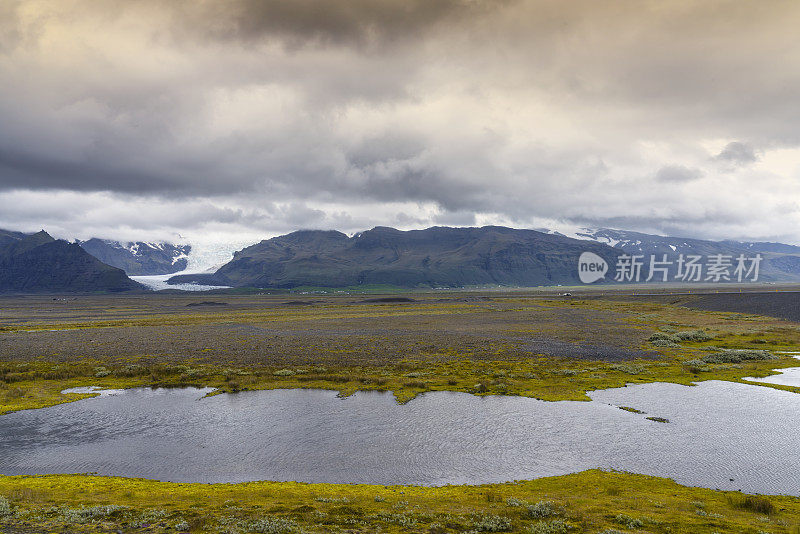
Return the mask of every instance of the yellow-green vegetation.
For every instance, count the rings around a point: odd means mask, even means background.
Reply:
[[[414,533],[525,532],[534,534],[643,532],[658,533],[800,533],[800,498],[783,496],[754,496],[681,486],[668,479],[623,473],[592,470],[576,474],[521,482],[476,486],[419,487],[258,482],[239,484],[179,484],[145,480],[78,475],[0,477],[0,523],[7,532],[219,532],[229,533],[404,532]]]
[[[484,395],[520,395],[546,400],[589,400],[585,392],[637,383],[661,381],[685,384],[712,379],[736,381],[773,374],[775,369],[798,366],[797,359],[779,353],[800,348],[800,325],[772,318],[692,310],[671,304],[603,299],[547,299],[505,294],[491,297],[428,300],[408,303],[375,304],[336,299],[303,305],[253,297],[226,297],[230,304],[187,313],[186,297],[161,300],[155,296],[127,306],[108,306],[108,301],[90,302],[77,311],[91,321],[75,321],[76,311],[43,313],[20,310],[17,322],[4,324],[0,336],[7,350],[0,361],[0,413],[52,405],[91,396],[60,393],[66,388],[91,385],[110,388],[200,386],[216,387],[218,392],[282,388],[331,388],[347,395],[359,390],[391,390],[402,403],[425,391],[449,390]],[[757,385],[797,392],[799,388],[750,382]]]
[[[522,293],[416,295],[412,302],[367,302],[352,296],[305,297],[297,302],[274,296],[214,296],[223,303],[198,302],[194,296],[91,297],[61,302],[42,297],[0,300],[4,312],[0,329],[0,414],[78,400],[92,394],[61,394],[64,389],[87,385],[105,388],[211,386],[222,392],[279,388],[326,388],[348,395],[360,390],[390,390],[403,403],[426,391],[448,390],[483,395],[521,395],[547,400],[588,400],[587,391],[659,381],[686,384],[712,379],[744,382],[799,363],[784,353],[800,348],[800,324],[767,317],[693,310],[680,306],[684,301],[634,301],[617,298],[557,299]],[[646,532],[681,533],[800,533],[800,500],[792,497],[765,497],[684,487],[666,479],[596,470],[573,475],[497,485],[430,488],[259,482],[243,484],[172,484],[146,480],[70,475],[0,477],[0,525],[5,532],[259,532],[263,533],[336,532],[528,532],[533,534]],[[800,392],[795,388],[750,381],[754,385]]]

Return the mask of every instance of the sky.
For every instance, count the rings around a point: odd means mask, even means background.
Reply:
[[[495,224],[524,228],[608,227],[697,238],[771,240],[800,244],[800,3],[793,0],[618,0],[1,0],[0,5],[0,228],[33,231],[43,228],[56,237],[180,241],[208,247],[244,244],[299,229],[335,229],[350,233],[381,225],[404,229]]]

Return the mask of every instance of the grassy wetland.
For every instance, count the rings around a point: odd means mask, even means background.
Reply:
[[[587,391],[648,382],[692,383],[707,380],[726,380],[797,392],[799,388],[747,381],[799,363],[785,352],[800,351],[800,323],[750,313],[691,309],[695,297],[559,297],[528,293],[434,292],[384,298],[359,295],[169,295],[76,297],[73,301],[47,297],[2,298],[0,325],[0,414],[79,400],[91,395],[60,393],[77,385],[107,388],[209,386],[221,392],[284,388],[324,388],[348,395],[360,390],[392,391],[401,404],[429,391],[450,390],[482,395],[520,395],[548,401],[588,400]],[[498,485],[433,488],[281,483],[217,484],[171,484],[152,481],[84,476],[0,477],[0,525],[12,532],[64,531],[245,532],[650,532],[800,532],[800,500],[790,497],[756,497],[680,486],[668,480],[618,473],[591,471],[574,475]]]
[[[0,513],[0,524],[9,532],[213,532],[236,533],[366,532],[380,533],[515,532],[542,534],[583,532],[613,534],[624,532],[681,533],[797,533],[800,522],[800,498],[780,496],[753,496],[681,486],[669,480],[639,475],[593,470],[571,475],[495,485],[426,487],[255,482],[244,484],[174,484],[147,480],[79,475],[53,475],[34,477],[0,477]]]
[[[427,391],[446,390],[485,395],[520,395],[546,400],[587,400],[586,391],[657,381],[685,384],[712,379],[737,381],[774,374],[774,369],[797,366],[797,360],[782,353],[800,350],[800,325],[780,319],[737,313],[702,311],[664,302],[590,298],[549,298],[518,294],[424,294],[400,303],[348,296],[289,300],[284,296],[194,296],[88,297],[66,302],[42,297],[4,299],[0,338],[0,413],[42,407],[83,398],[81,394],[61,394],[62,390],[78,386],[99,386],[104,388],[210,386],[221,392],[283,388],[324,388],[348,395],[359,390],[392,391],[400,403]],[[793,388],[760,383],[764,387]]]

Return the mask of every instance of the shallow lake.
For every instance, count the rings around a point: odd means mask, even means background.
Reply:
[[[592,392],[593,402],[546,402],[517,397],[478,397],[463,393],[436,392],[423,395],[405,405],[397,405],[390,393],[365,392],[340,400],[335,392],[318,390],[274,390],[205,397],[206,389],[134,389],[44,409],[0,415],[0,474],[16,474],[88,472],[176,481],[229,482],[256,480],[430,485],[496,482],[563,474],[594,468],[616,469],[674,478],[682,484],[763,493],[800,494],[800,395],[769,388],[711,380],[692,387],[659,383]],[[629,406],[645,411],[646,415],[621,410],[617,406]],[[647,416],[667,418],[669,424],[647,420]]]

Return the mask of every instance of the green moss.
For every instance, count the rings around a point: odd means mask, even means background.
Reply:
[[[53,532],[138,531],[144,529],[150,532],[386,532],[521,532],[552,533],[556,532],[593,533],[633,529],[654,533],[794,533],[800,524],[800,498],[783,496],[754,496],[681,486],[670,480],[639,475],[593,470],[571,475],[494,485],[432,487],[318,484],[259,482],[236,484],[177,484],[137,479],[76,475],[56,475],[0,478],[0,504],[5,501],[0,523],[8,531]],[[531,505],[537,514],[528,512]]]

